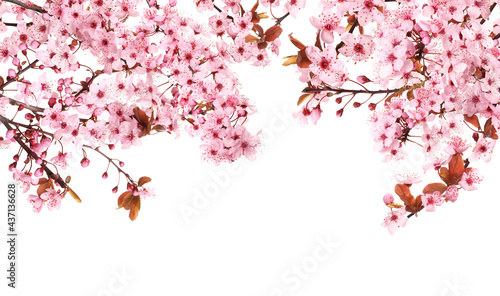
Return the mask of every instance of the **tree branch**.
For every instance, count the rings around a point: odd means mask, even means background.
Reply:
[[[371,94],[388,93],[392,93],[397,92],[401,90],[401,88],[397,89],[379,90],[361,90],[341,89],[336,89],[328,87],[321,89],[319,89],[307,87],[301,92],[308,93],[316,93],[326,91],[331,91],[337,93],[351,93],[355,94],[362,93]]]
[[[46,163],[42,163],[41,166],[44,170],[49,178],[54,180],[57,183],[63,188],[69,188],[65,181],[59,176],[59,175],[52,172],[45,164]],[[37,154],[26,145],[19,136],[14,136],[14,138],[19,145],[25,150],[28,155],[28,157],[30,157],[34,159],[38,159],[39,157]],[[8,130],[9,130],[13,129],[8,118],[5,117],[0,115],[0,122],[2,122]]]
[[[10,105],[19,106],[24,106],[24,108],[30,110],[34,112],[39,112],[43,113],[45,109],[40,107],[35,106],[24,103],[11,98],[7,97],[9,99],[9,103]],[[5,97],[7,96],[0,95],[0,97]]]
[[[17,78],[20,78],[18,77],[29,69],[33,67],[39,60],[37,59],[33,61],[33,62],[23,69],[16,74],[16,77],[12,78],[9,78],[6,82],[1,85],[0,86],[0,90],[2,90],[8,85],[14,81],[16,81]]]
[[[29,6],[23,2],[22,2],[18,0],[0,0],[3,2],[8,2],[22,7],[26,9],[41,13],[47,13],[47,11],[46,11],[40,7],[33,4],[32,5],[34,6]]]

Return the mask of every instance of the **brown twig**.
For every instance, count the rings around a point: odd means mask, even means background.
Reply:
[[[29,6],[25,3],[18,0],[0,0],[3,2],[8,2],[22,7],[26,9],[41,13],[48,13],[44,9],[35,5],[33,6]]]
[[[33,67],[39,60],[37,59],[35,60],[16,74],[16,77],[10,78],[4,83],[1,85],[0,86],[0,91],[2,90],[8,85],[17,79],[18,77],[29,69]]]
[[[59,176],[60,175],[54,173],[42,162],[41,166],[46,173],[49,178],[54,180],[57,183],[63,188],[69,188],[65,181]],[[39,157],[32,149],[27,146],[19,136],[14,136],[14,138],[18,144],[22,147],[28,155],[28,157],[30,157],[34,159],[38,159]],[[0,123],[1,121],[8,130],[9,130],[13,129],[8,118],[5,117],[0,115]]]

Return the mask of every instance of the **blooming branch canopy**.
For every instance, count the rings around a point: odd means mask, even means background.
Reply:
[[[179,137],[183,131],[201,140],[202,159],[216,164],[235,161],[243,156],[253,161],[259,144],[259,134],[248,131],[245,124],[257,108],[242,93],[231,63],[243,63],[264,68],[279,52],[287,18],[297,16],[306,6],[306,0],[193,0],[193,11],[209,14],[205,26],[200,20],[181,16],[177,10],[177,1],[51,0],[41,4],[18,0],[3,0],[0,4],[0,60],[5,66],[0,75],[0,121],[5,129],[0,145],[17,148],[9,168],[26,193],[35,185],[36,194],[28,194],[34,211],[39,213],[45,204],[50,210],[59,208],[62,200],[68,193],[78,201],[79,197],[70,186],[70,177],[62,177],[73,155],[63,150],[70,146],[83,151],[81,167],[88,167],[94,155],[105,158],[126,180],[123,191],[119,180],[111,192],[120,193],[117,207],[127,209],[131,220],[137,219],[142,199],[154,194],[146,185],[152,180],[147,175],[136,180],[124,170],[124,163],[109,156],[110,150],[140,145],[143,137],[164,132]],[[322,104],[332,100],[341,106],[335,114],[342,117],[348,108],[366,106],[372,113],[369,122],[375,149],[383,155],[383,161],[398,161],[404,159],[410,144],[418,146],[427,161],[416,175],[396,176],[395,192],[403,204],[395,203],[393,195],[384,195],[384,203],[391,211],[382,224],[392,234],[422,210],[433,211],[446,202],[456,202],[460,190],[475,190],[483,178],[471,162],[481,160],[490,161],[500,125],[500,47],[500,21],[495,10],[497,3],[491,0],[472,1],[410,0],[321,0],[319,14],[308,17],[312,34],[300,37],[288,35],[297,52],[285,58],[284,65],[296,69],[305,88],[299,96],[300,111],[294,114],[301,124],[316,123],[323,114]],[[439,182],[426,183],[417,195],[415,187],[425,172],[437,175]],[[9,96],[7,86],[14,87],[15,95]],[[102,178],[109,178],[107,169]]]

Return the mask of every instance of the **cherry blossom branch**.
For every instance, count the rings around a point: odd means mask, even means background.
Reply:
[[[88,145],[82,145],[85,147],[93,150],[97,152],[107,159],[108,161],[114,165],[119,172],[120,173],[121,173],[127,178],[130,183],[133,183],[134,181],[132,177],[118,166],[112,159],[97,148],[94,148]]]
[[[494,3],[490,6],[490,12],[492,12],[496,6],[497,4],[496,2]],[[480,23],[481,25],[485,23],[487,21],[485,20],[487,19],[483,18]]]
[[[79,98],[77,97],[83,93],[83,92],[88,91],[90,86],[94,79],[103,73],[102,71],[96,71],[96,73],[93,73],[92,77],[90,79],[85,86],[81,87],[83,88],[75,94],[75,98]]]
[[[65,181],[57,174],[53,173],[45,164],[43,161],[40,165],[46,173],[49,178],[54,180],[57,183],[63,188],[69,188]],[[37,154],[26,145],[19,136],[16,135],[13,137],[16,141],[28,155],[28,157],[30,157],[34,159],[38,159],[39,157]],[[8,130],[12,130],[13,129],[11,125],[10,124],[10,120],[5,117],[0,115],[0,120]]]
[[[303,93],[317,93],[325,91],[331,91],[337,93],[337,94],[342,93],[347,93],[360,94],[358,93],[375,94],[383,93],[387,94],[390,93],[394,93],[402,90],[402,88],[395,89],[379,90],[359,90],[343,89],[339,89],[327,87],[320,89],[308,87],[302,90]]]
[[[286,14],[279,18],[277,20],[275,24],[276,26],[281,25],[279,24],[291,14],[288,12]]]
[[[41,112],[43,113],[45,109],[40,107],[35,106],[24,103],[8,97],[6,98],[9,98],[9,104],[11,105],[18,106],[22,106],[25,108],[34,112]],[[1,96],[5,97],[7,96],[0,95],[1,98]]]
[[[352,25],[352,26],[348,32],[351,33],[353,33],[355,28],[357,27],[359,23],[358,22],[357,18],[356,18],[353,24]],[[336,48],[337,54],[339,50],[345,45],[344,41],[342,41],[336,46],[335,50]]]
[[[9,78],[8,78],[6,82],[1,85],[0,86],[0,91],[2,90],[8,85],[14,81],[16,81],[18,77],[29,69],[33,67],[39,60],[37,59],[35,60],[27,66],[19,71],[16,75],[15,77]]]
[[[41,13],[48,13],[45,10],[35,5],[34,6],[30,6],[18,0],[0,0],[3,2],[8,2],[22,7],[26,9]],[[33,5],[32,3],[31,5]]]

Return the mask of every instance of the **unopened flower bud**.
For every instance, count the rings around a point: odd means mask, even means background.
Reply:
[[[15,135],[15,130],[13,129],[11,129],[7,131],[6,135],[6,139],[12,139]]]
[[[473,136],[473,138],[476,143],[479,139],[479,134],[476,132],[474,132],[472,138]]]
[[[106,172],[105,172],[102,174],[102,178],[105,179],[109,178],[108,177],[108,173]]]
[[[374,103],[370,103],[368,106],[368,107],[370,111],[374,111],[376,108],[376,104]]]
[[[388,193],[389,194],[386,194],[383,198],[384,203],[387,205],[388,205],[394,202],[394,198],[392,194]]]
[[[357,102],[354,102],[353,105],[354,108],[357,108],[361,106],[361,103]]]
[[[16,71],[13,69],[9,69],[8,72],[8,77],[12,78],[16,77]]]
[[[362,75],[357,77],[357,81],[362,84],[364,84],[372,81],[367,77],[363,75]]]
[[[40,42],[35,40],[34,40],[30,43],[30,47],[33,49],[37,49],[40,45]]]
[[[35,170],[34,175],[36,177],[41,177],[43,174],[43,169],[41,168],[39,168]]]
[[[89,159],[85,157],[85,159],[84,157],[81,161],[81,166],[85,168],[89,166],[90,162],[90,160]]]
[[[343,114],[344,109],[343,108],[336,111],[336,115],[337,117],[341,117]]]
[[[124,167],[125,163],[121,161],[119,163],[120,167]]]
[[[118,189],[118,186],[116,186],[112,189],[112,193],[117,193]]]

